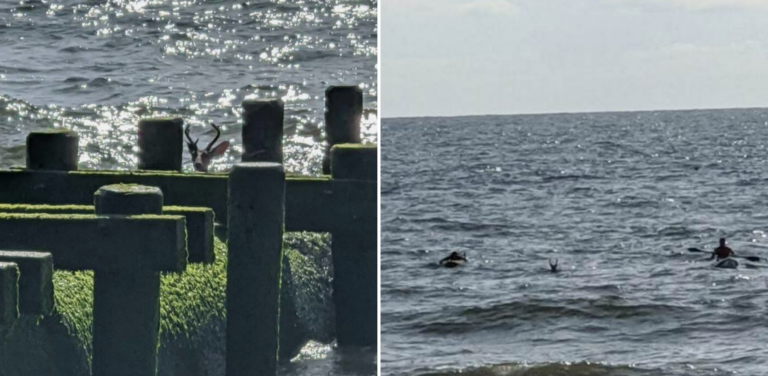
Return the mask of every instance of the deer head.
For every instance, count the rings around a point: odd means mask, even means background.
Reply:
[[[190,125],[188,125],[185,130],[185,135],[187,139],[187,145],[196,171],[207,172],[213,158],[223,155],[229,146],[229,141],[225,141],[214,147],[213,146],[218,139],[221,133],[220,128],[211,122],[211,126],[215,129],[217,134],[213,140],[208,144],[204,150],[200,151],[197,146],[199,139],[197,139],[193,142],[189,134]]]
[[[549,265],[552,273],[554,273],[558,272],[558,259],[555,259],[554,262],[550,259],[549,261]]]

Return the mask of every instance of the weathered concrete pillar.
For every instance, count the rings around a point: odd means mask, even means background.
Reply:
[[[53,258],[51,254],[46,252],[14,251],[0,251],[0,262],[9,262],[17,264],[21,275],[19,281],[19,313],[31,315],[48,315],[52,312],[54,304],[54,294],[52,278],[53,276]]]
[[[325,93],[325,123],[327,143],[326,144],[326,150],[323,161],[323,174],[330,174],[330,162],[331,150],[334,145],[346,143],[361,143],[360,124],[363,108],[363,99],[362,90],[357,86],[330,86]]]
[[[371,212],[356,219],[355,227],[337,230],[332,233],[332,257],[334,266],[333,297],[336,310],[336,323],[337,341],[340,346],[350,345],[357,346],[373,346],[377,344],[378,327],[377,322],[377,306],[378,302],[377,287],[378,260],[377,247],[377,217],[375,204]],[[335,145],[332,151],[332,176],[334,180],[339,179],[365,181],[369,184],[361,184],[358,191],[335,192],[335,194],[354,195],[365,194],[376,203],[375,184],[377,173],[377,147],[355,144]]]
[[[259,376],[276,375],[278,351],[279,300],[282,264],[282,243],[285,203],[285,176],[282,165],[276,163],[253,162],[236,164],[229,176],[228,245],[227,285],[226,307],[227,311],[226,344],[226,376]]]
[[[182,171],[183,129],[183,120],[180,118],[165,117],[161,118],[141,119],[138,125],[138,144],[139,148],[138,157],[138,168],[141,170],[159,170]]]
[[[93,350],[93,359],[92,370],[94,376],[156,376],[156,363],[159,329],[159,299],[160,279],[159,272],[133,269],[131,265],[125,265],[125,270],[116,271],[94,270]],[[162,214],[163,196],[159,188],[135,185],[112,185],[100,188],[95,195],[95,214],[102,215]]]
[[[26,166],[29,169],[44,170],[62,170],[66,171],[77,170],[78,158],[78,147],[79,137],[76,132],[64,129],[52,129],[54,130],[38,131],[32,132],[27,136],[26,143]]]
[[[242,135],[244,150],[242,162],[270,162],[283,163],[283,157],[282,144],[284,116],[284,102],[279,99],[272,99],[260,100],[247,100],[242,103],[243,109],[243,122]]]
[[[19,301],[19,291],[18,282],[20,274],[17,263],[4,262],[0,262],[0,345],[4,340],[2,334],[19,318],[19,311],[18,307]]]

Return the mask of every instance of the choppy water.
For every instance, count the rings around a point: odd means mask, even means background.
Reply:
[[[242,152],[240,133],[241,103],[244,99],[278,97],[284,99],[286,108],[284,145],[287,171],[308,174],[319,174],[324,146],[324,90],[331,84],[357,84],[363,89],[365,112],[362,126],[364,141],[377,141],[377,0],[50,0],[1,0],[0,5],[0,168],[24,164],[24,138],[32,130],[60,127],[76,130],[80,136],[80,167],[87,169],[133,169],[136,165],[136,124],[141,117],[176,115],[192,126],[192,138],[200,137],[203,145],[215,134],[207,125],[211,121],[223,126],[223,138],[234,142],[226,156],[214,162],[212,169],[221,171],[239,160]],[[354,357],[326,346],[310,349],[297,362],[283,367],[281,374],[331,374],[354,375],[375,373],[375,351],[368,349]],[[185,151],[185,169],[193,170]]]
[[[390,375],[441,375],[461,371],[474,375],[768,375],[768,261],[753,263],[754,267],[731,270],[713,269],[704,255],[687,252],[686,247],[714,248],[719,237],[727,237],[736,253],[768,257],[768,149],[768,109],[737,110],[447,118],[383,119],[382,133],[382,373]],[[436,262],[453,250],[466,251],[471,263],[456,269],[437,268]],[[559,258],[561,273],[550,274],[547,259]]]
[[[286,103],[286,168],[294,172],[319,173],[322,156],[324,89],[332,84],[359,84],[363,89],[366,112],[363,127],[366,141],[375,141],[377,114],[377,0],[234,1],[230,0],[2,0],[0,8],[0,167],[24,163],[23,137],[31,130],[54,127],[72,128],[80,133],[81,168],[128,169],[135,167],[136,124],[139,118],[160,115],[182,116],[192,127],[192,136],[206,143],[215,132],[205,126],[211,121],[224,126],[223,137],[234,141],[235,147],[212,168],[222,169],[239,160],[242,151],[240,139],[240,104],[244,98],[281,97]],[[192,167],[185,154],[187,169]]]

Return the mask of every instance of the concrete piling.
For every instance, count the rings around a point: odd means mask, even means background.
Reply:
[[[330,174],[330,160],[331,150],[334,145],[346,143],[361,143],[360,124],[363,108],[363,99],[362,90],[357,86],[330,86],[325,93],[325,124],[327,141],[325,154],[322,165],[323,173]]]
[[[18,288],[19,272],[17,263],[4,262],[0,262],[0,335],[7,328],[14,323],[19,316],[18,303],[19,305],[19,286]],[[2,336],[0,336],[0,344],[4,343]]]
[[[130,266],[126,265],[126,270],[114,271],[94,270],[93,342],[93,359],[92,368],[94,376],[156,376],[156,364],[159,329],[159,302],[160,276],[158,271],[130,270]],[[162,214],[162,193],[159,188],[134,185],[114,185],[102,187],[95,193],[95,206],[96,214],[103,215]]]
[[[242,162],[270,162],[283,163],[283,157],[282,144],[284,116],[284,102],[279,99],[272,99],[260,100],[247,100],[242,103],[243,109],[243,122],[242,135],[244,150]]]
[[[138,168],[141,170],[158,170],[181,171],[182,167],[183,133],[183,119],[167,117],[161,118],[141,119],[138,125],[138,144],[139,148],[138,157]]]
[[[54,294],[52,278],[53,274],[53,258],[50,253],[42,252],[16,251],[0,251],[0,262],[11,262],[17,264],[20,273],[19,284],[19,311],[21,314],[38,315],[48,315],[52,312],[54,304]]]
[[[375,212],[356,218],[355,226],[337,230],[332,233],[332,256],[334,267],[333,298],[336,309],[336,321],[337,341],[340,346],[375,346],[377,342],[377,302],[377,275],[378,271],[377,258],[377,217]],[[332,150],[332,175],[334,179],[354,180],[375,182],[377,168],[376,147],[371,146],[347,144],[335,146]],[[351,191],[350,195],[358,192]]]
[[[26,144],[26,165],[27,169],[40,170],[61,170],[68,171],[77,170],[78,158],[78,147],[79,137],[76,132],[64,129],[54,129],[52,130],[31,132],[27,137]]]
[[[226,303],[227,315],[226,340],[226,376],[276,375],[278,348],[279,299],[283,256],[282,251],[282,238],[284,229],[285,189],[285,176],[282,165],[276,163],[253,162],[236,164],[229,177],[228,255]]]

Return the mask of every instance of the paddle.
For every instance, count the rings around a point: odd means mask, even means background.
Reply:
[[[733,257],[739,258],[743,258],[749,260],[749,261],[758,262],[761,260],[759,257],[751,256],[738,256],[734,255]],[[706,251],[696,248],[688,248],[688,251],[693,252],[695,252],[712,254],[715,252],[710,251]]]

